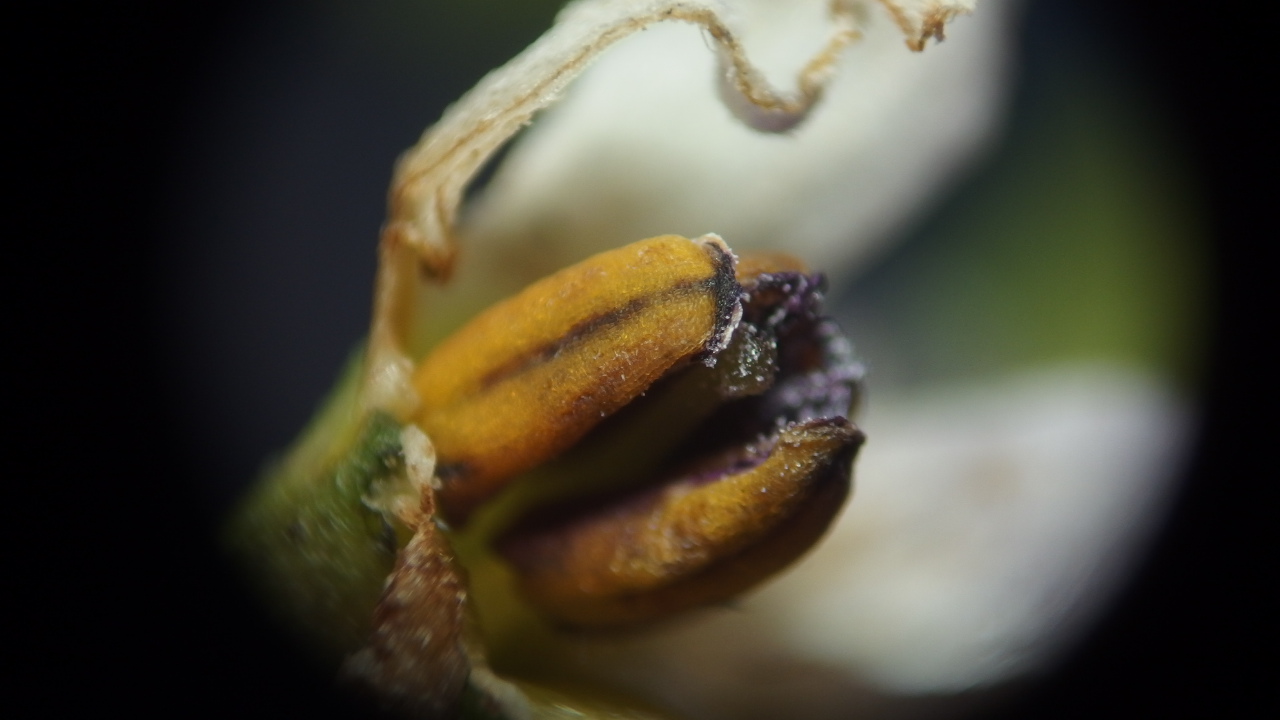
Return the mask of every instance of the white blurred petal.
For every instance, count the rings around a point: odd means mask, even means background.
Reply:
[[[1070,366],[966,388],[940,388],[903,398],[874,397],[864,427],[870,437],[857,463],[855,496],[829,537],[784,576],[730,608],[710,609],[675,625],[620,640],[581,640],[576,648],[577,671],[652,696],[696,717],[844,717],[856,707],[871,717],[888,700],[855,678],[892,693],[950,692],[1000,682],[1044,667],[1106,600],[1141,548],[1167,498],[1168,479],[1185,453],[1190,430],[1188,410],[1161,385],[1137,373],[1109,366]]]
[[[835,78],[812,116],[787,135],[766,135],[736,122],[714,92],[715,57],[694,26],[667,24],[655,26],[612,47],[516,145],[468,215],[464,232],[471,247],[536,247],[538,256],[572,260],[597,249],[663,233],[719,233],[737,250],[784,247],[838,279],[977,153],[993,126],[1005,91],[1010,35],[1007,31],[1014,2],[991,2],[948,26],[948,39],[916,54],[904,47],[903,34],[883,5],[871,3],[861,9],[863,37],[842,53]],[[748,54],[774,86],[786,87],[830,31],[823,0],[746,0],[734,4],[737,26]],[[905,14],[916,17],[928,3],[903,4]]]
[[[858,465],[857,499],[830,539],[789,581],[757,599],[766,612],[778,615],[796,646],[829,661],[849,666],[891,688],[906,691],[959,690],[1004,679],[1037,668],[1100,604],[1130,564],[1166,501],[1169,482],[1189,449],[1189,413],[1163,386],[1146,377],[1114,368],[1085,366],[1059,369],[970,388],[955,388],[872,404],[863,425],[872,439]],[[814,622],[822,618],[849,618],[833,623]]]

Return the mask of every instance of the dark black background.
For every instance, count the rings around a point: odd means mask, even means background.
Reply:
[[[156,281],[157,251],[166,240],[163,207],[179,138],[212,59],[251,6],[247,2],[44,5],[43,18],[9,23],[10,111],[19,126],[9,137],[10,213],[19,220],[8,238],[5,285],[11,332],[7,346],[10,470],[5,504],[7,576],[9,655],[20,669],[12,701],[44,715],[59,709],[122,709],[134,716],[286,713],[296,717],[338,716],[349,711],[328,689],[328,679],[309,673],[245,598],[209,543],[215,519],[183,477],[208,461],[183,452],[174,432],[176,398],[164,388]],[[1263,455],[1274,446],[1274,401],[1263,340],[1274,333],[1275,264],[1264,257],[1276,234],[1273,154],[1276,78],[1267,22],[1249,17],[1250,5],[1084,2],[1100,31],[1126,49],[1192,142],[1192,160],[1211,209],[1216,303],[1208,381],[1204,390],[1205,430],[1170,526],[1122,600],[1057,674],[1002,711],[1001,717],[1255,717],[1277,708],[1275,631],[1265,623],[1276,605],[1263,586],[1277,565],[1268,522],[1276,504],[1263,502],[1276,471]]]

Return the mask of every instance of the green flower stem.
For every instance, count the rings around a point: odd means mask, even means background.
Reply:
[[[393,526],[379,513],[367,507],[363,500],[376,482],[394,479],[404,471],[397,423],[387,415],[360,413],[356,401],[359,353],[328,400],[287,456],[268,468],[232,518],[225,539],[230,550],[275,613],[318,653],[320,661],[336,666],[346,654],[360,647],[370,634],[373,611],[398,550],[408,540],[407,528]]]

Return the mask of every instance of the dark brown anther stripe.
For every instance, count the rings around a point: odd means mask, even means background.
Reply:
[[[722,283],[715,279],[692,281],[673,286],[662,293],[632,300],[622,307],[581,321],[556,340],[512,358],[504,365],[484,375],[480,382],[481,391],[488,390],[499,383],[542,363],[552,360],[562,352],[603,328],[619,323],[660,302],[677,300],[683,296],[697,295],[697,291],[716,291]],[[723,319],[717,323],[713,338],[718,337],[727,325],[732,309],[731,300],[739,295],[735,292],[716,292],[718,317]],[[725,296],[730,296],[730,301],[726,301]],[[712,352],[709,347],[703,352]]]

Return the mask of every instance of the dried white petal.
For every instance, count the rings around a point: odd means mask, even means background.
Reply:
[[[566,264],[597,250],[669,231],[691,236],[716,231],[740,251],[786,248],[840,281],[980,150],[1000,111],[1011,39],[1006,30],[1014,3],[994,3],[952,24],[953,38],[922,53],[909,52],[894,18],[878,3],[857,3],[859,40],[842,53],[817,111],[786,135],[764,135],[738,123],[710,90],[716,61],[698,39],[696,27],[661,25],[618,43],[515,146],[466,217],[467,246],[491,257],[537,258],[537,270]],[[766,77],[782,85],[804,68],[832,29],[824,0],[745,0],[735,4],[737,23],[747,53]],[[904,8],[923,14],[924,2]]]

